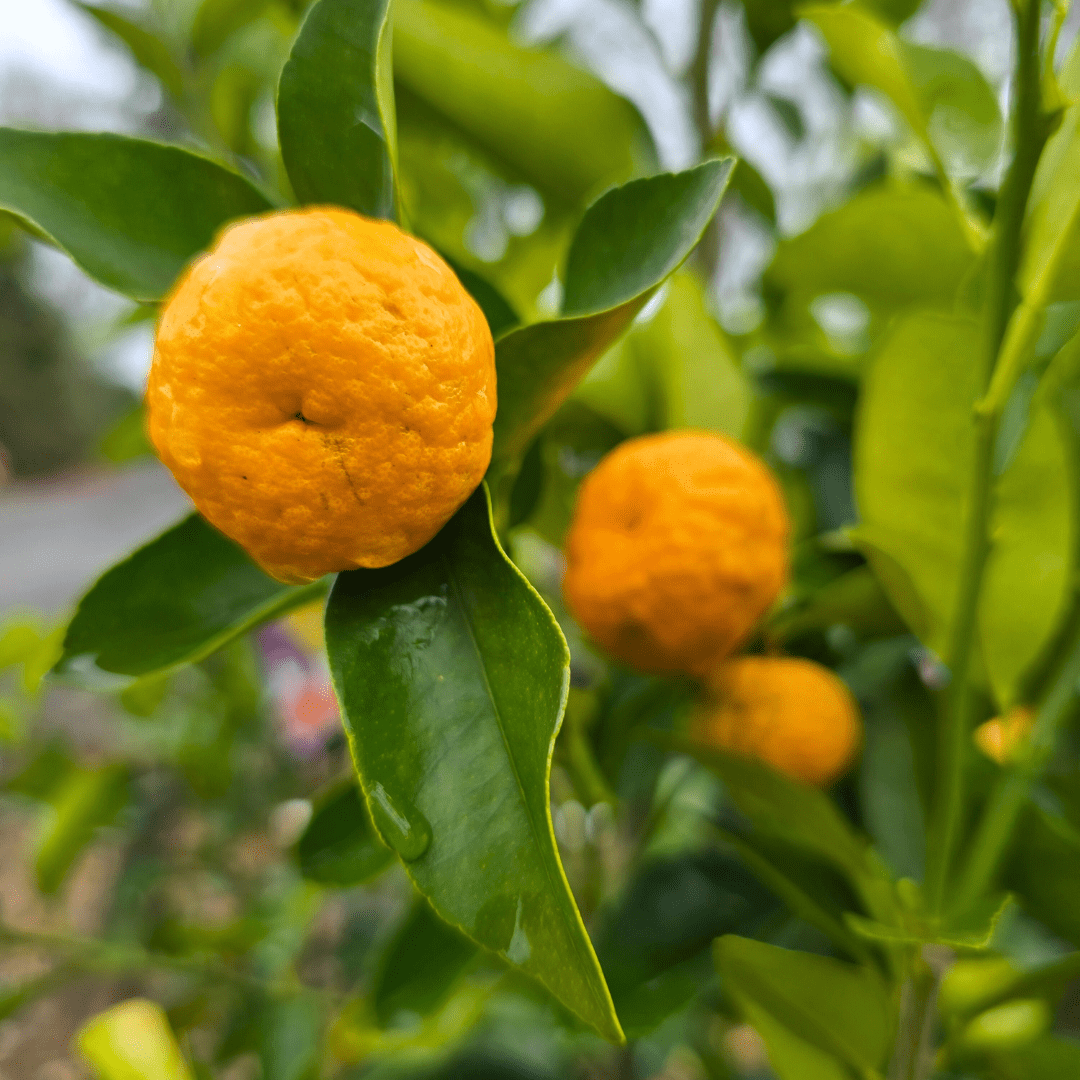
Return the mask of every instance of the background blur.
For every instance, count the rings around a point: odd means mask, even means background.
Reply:
[[[235,934],[238,950],[257,942],[267,971],[284,957],[327,986],[385,939],[409,903],[402,875],[325,899],[300,879],[286,854],[312,813],[304,794],[339,776],[345,759],[325,672],[317,660],[318,618],[300,616],[177,677],[166,698],[118,701],[39,687],[40,670],[0,671],[0,763],[24,779],[0,805],[0,915],[26,931],[124,935],[127,924],[152,925],[163,949],[170,933]],[[735,150],[751,167],[729,193],[707,242],[705,304],[745,366],[753,367],[753,336],[767,315],[761,280],[780,239],[796,236],[880,172],[921,169],[919,154],[883,97],[841,86],[829,72],[824,45],[809,24],[778,25],[771,0],[639,0],[459,0],[459,5],[523,42],[556,48],[635,105],[650,133],[660,167],[682,169],[708,151]],[[186,513],[187,500],[144,446],[138,412],[152,349],[153,314],[89,281],[68,258],[0,221],[0,666],[20,641],[45,641],[95,575]],[[275,147],[273,86],[295,28],[301,0],[234,3],[251,17],[216,43],[212,62],[180,72],[147,45],[141,67],[101,14],[67,0],[0,0],[0,123],[13,126],[127,132],[211,149],[273,189],[282,183]],[[575,214],[433,119],[407,90],[399,92],[406,183],[439,185],[424,231],[461,264],[493,280],[526,316],[555,311],[559,285],[550,268]],[[88,979],[0,1025],[0,1080],[61,1080],[82,1075],[67,1051],[70,1036],[85,1016],[147,984]],[[953,47],[977,64],[1005,108],[1011,45],[1007,0],[927,0],[901,29],[909,41]],[[825,409],[783,412],[767,438],[775,462],[816,472],[819,528],[841,527],[852,515],[845,442]],[[92,830],[116,817],[95,765],[118,741],[141,769],[126,842]],[[561,794],[555,774],[556,824],[572,879],[587,858],[619,860],[578,802]],[[196,0],[113,0],[107,8],[165,41],[191,25]],[[53,896],[43,893],[27,855],[66,811],[83,827],[56,856],[68,880]],[[641,1042],[631,1075],[694,1079],[701,1074],[673,1036]],[[42,819],[24,737],[32,728],[35,747],[73,770],[67,796],[51,796],[52,818]],[[868,315],[842,300],[814,314],[838,355],[858,351]],[[726,1052],[739,1076],[766,1075],[752,1031],[724,1032]],[[32,947],[0,952],[0,984],[44,970]],[[516,553],[539,576],[557,577],[557,549],[535,536]],[[539,1077],[563,1049],[540,1044],[556,1038],[528,1024]],[[1080,19],[1077,5],[1058,43],[1061,53],[1071,47]],[[680,786],[678,799],[692,808],[709,790]],[[191,1000],[192,1032],[215,1003]],[[257,1067],[241,1055],[226,1075],[240,1079]],[[176,781],[177,770],[205,800],[200,809]],[[168,715],[152,728],[138,719],[163,707]],[[93,774],[97,802],[84,794]],[[651,303],[640,325],[658,314]]]

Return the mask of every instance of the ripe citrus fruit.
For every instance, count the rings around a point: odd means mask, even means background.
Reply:
[[[1004,765],[1018,757],[1026,742],[1034,725],[1035,713],[1031,707],[1024,705],[1018,705],[1009,710],[1002,716],[995,717],[978,726],[973,733],[973,738],[976,745],[985,755],[1000,765]]]
[[[644,436],[621,443],[586,477],[580,488],[566,544],[565,601],[581,625],[612,656],[643,671],[703,673],[742,640],[780,592],[786,578],[788,521],[779,487],[762,461],[733,440],[707,432],[683,431]]]
[[[807,783],[824,787],[848,769],[861,743],[862,726],[856,701],[843,682],[831,670],[806,659],[745,656],[726,660],[705,678],[706,698],[694,717],[694,735],[706,744],[763,761],[780,772]]]
[[[272,575],[291,584],[313,580],[328,572],[392,564],[428,542],[478,486],[489,462],[496,400],[493,342],[484,315],[446,264],[428,247],[389,222],[370,220],[343,209],[311,208],[256,217],[225,229],[213,250],[193,264],[170,297],[160,321],[147,393],[149,434],[162,459],[206,519],[240,544]]]

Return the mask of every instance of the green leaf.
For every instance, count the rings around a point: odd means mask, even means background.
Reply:
[[[392,218],[395,207],[396,128],[391,60],[390,0],[319,0],[309,10],[281,74],[277,99],[279,137],[283,160],[297,198],[302,203],[329,203],[344,206],[371,217]]]
[[[859,766],[858,784],[864,824],[881,856],[897,876],[923,881],[925,865],[925,814],[919,794],[915,756],[910,733],[915,724],[932,731],[936,719],[931,701],[912,670],[908,667],[903,677],[890,685],[881,702],[867,713],[862,754]]]
[[[480,275],[458,264],[450,259],[446,259],[461,283],[481,308],[487,320],[493,337],[497,337],[517,326],[521,320],[510,304],[493,285]]]
[[[237,546],[194,514],[106,572],[82,599],[64,637],[63,652],[53,671],[92,687],[118,689],[147,674],[166,671],[203,658],[243,632],[323,594],[325,581],[301,587],[286,586],[265,575]]]
[[[475,944],[435,915],[425,900],[417,898],[380,960],[372,991],[372,997],[377,1019],[383,1027],[391,1026],[395,1016],[403,1012],[423,1017],[435,1011],[445,1000],[454,984],[478,952]]]
[[[325,1003],[313,992],[284,998],[270,999],[259,1012],[257,1043],[262,1080],[317,1080],[322,1032],[326,1017]]]
[[[76,6],[88,14],[125,44],[138,64],[157,77],[168,91],[178,99],[184,95],[184,75],[165,42],[139,25],[110,9],[78,0],[73,0]]]
[[[888,183],[869,188],[821,218],[803,234],[781,241],[763,280],[766,293],[780,309],[781,316],[788,324],[807,325],[807,310],[814,298],[847,292],[865,301],[882,319],[907,306],[951,307],[958,288],[970,268],[974,258],[957,220],[946,201],[930,185]]]
[[[763,52],[779,38],[795,27],[795,9],[800,6],[799,0],[744,0],[748,29],[759,52]],[[922,0],[860,0],[860,7],[877,14],[890,24],[897,25],[906,20],[919,6]]]
[[[199,57],[208,57],[218,50],[232,34],[252,22],[270,6],[272,0],[202,0],[192,25],[191,40],[193,50]]]
[[[795,782],[755,760],[726,753],[682,737],[650,730],[647,738],[669,749],[691,755],[719,776],[736,806],[763,835],[774,837],[808,853],[816,859],[836,868],[850,879],[869,909],[885,920],[890,921],[895,909],[888,880],[864,839],[857,834],[826,794],[819,789]]]
[[[632,107],[592,77],[553,52],[520,47],[491,22],[457,6],[418,0],[399,0],[394,11],[394,74],[398,81],[538,188],[578,205],[597,194],[606,185],[625,180],[636,171],[637,145],[647,143],[643,125]]]
[[[1034,307],[1041,307],[1054,301],[1080,298],[1080,159],[1080,104],[1072,104],[1064,113],[1057,131],[1049,139],[1039,159],[1027,206],[1023,244],[1016,276],[1017,286],[1025,300]],[[1080,46],[1078,42],[1059,76],[1062,91],[1075,102],[1080,95]]]
[[[886,94],[936,158],[940,158],[949,177],[975,177],[992,162],[1001,137],[1002,120],[993,91],[973,62],[953,51],[916,45],[899,38],[886,23],[861,6],[848,4],[802,6],[798,13],[816,24],[828,43],[833,67],[847,83],[868,85]]]
[[[769,622],[768,637],[779,643],[814,630],[824,630],[833,625],[844,624],[865,638],[887,637],[903,633],[905,626],[890,603],[877,578],[868,566],[857,566],[819,587],[812,588],[802,603],[793,606]]]
[[[366,882],[384,870],[393,859],[393,853],[381,841],[376,833],[362,795],[351,780],[335,787],[319,803],[296,848],[301,872],[306,879],[329,886],[348,887]]]
[[[976,322],[957,317],[919,312],[894,325],[865,377],[857,421],[854,451],[856,492],[862,523],[855,533],[856,543],[866,543],[871,564],[878,568],[880,552],[884,554],[882,585],[925,643],[941,655],[947,650],[965,525],[969,474],[973,466],[975,428],[972,420],[983,337]],[[980,614],[980,636],[993,690],[1002,704],[1009,704],[1021,677],[1035,661],[1057,626],[1065,601],[1076,516],[1066,474],[1066,449],[1048,409],[1033,407],[1026,432],[998,484],[992,530],[996,542],[987,568]]]
[[[14,214],[24,226],[66,251],[82,269],[108,287],[139,300],[157,300],[164,296],[188,261],[210,245],[217,231],[229,220],[266,212],[272,206],[250,182],[211,160],[181,148],[118,135],[71,133],[43,133],[0,128],[0,208]]]
[[[1043,923],[1054,933],[1075,945],[1080,945],[1080,910],[1075,901],[1080,889],[1080,835],[1064,821],[1048,814],[1040,808],[1030,806],[1021,820],[1004,877],[1004,886],[1015,892],[1024,909]]]
[[[645,1034],[699,990],[708,973],[690,965],[691,979],[677,977],[689,962],[701,956],[716,937],[726,933],[754,934],[776,911],[775,900],[734,856],[711,849],[648,859],[636,871],[618,898],[599,913],[596,948],[614,998],[621,1022],[632,1037]],[[672,980],[660,986],[664,974],[680,969]]]
[[[129,800],[129,775],[126,766],[115,764],[96,769],[72,768],[48,794],[50,808],[46,811],[42,829],[37,839],[34,864],[38,885],[43,893],[52,893],[58,889],[77,858],[89,843],[99,827],[111,824]]]
[[[861,962],[869,961],[871,955],[865,944],[845,925],[844,916],[860,904],[843,881],[828,867],[787,842],[752,831],[743,836],[717,829],[717,836],[733,848],[747,868],[784,903],[792,915],[821,931],[851,959]]]
[[[1047,1035],[1022,1048],[994,1055],[994,1076],[1002,1080],[1068,1080],[1080,1074],[1080,1042],[1072,1038]]]
[[[493,532],[486,488],[480,488],[431,544],[387,569],[339,574],[326,609],[326,636],[329,658],[357,770],[376,824],[384,839],[401,854],[411,878],[443,919],[545,985],[557,999],[612,1041],[623,1038],[600,969],[563,873],[552,830],[549,800],[549,771],[553,743],[564,710],[569,678],[569,654],[557,623],[533,589],[501,551]]]
[[[797,1036],[754,998],[729,989],[744,1020],[758,1032],[765,1044],[770,1065],[780,1080],[850,1080],[850,1071],[833,1055],[825,1052],[812,1043]]]
[[[1070,481],[1067,447],[1051,410],[1044,407],[1034,408],[1014,460],[996,486],[993,525],[993,546],[986,568],[980,608],[980,641],[992,688],[1001,706],[1012,705],[1023,676],[1030,670],[1061,623],[1072,596],[1078,521],[1077,493]]]
[[[512,330],[495,344],[500,400],[494,428],[493,461],[512,459],[521,453],[596,360],[620,336],[665,278],[674,272],[690,254],[715,213],[731,173],[732,159],[707,161],[684,172],[636,180],[606,193],[589,208],[572,242],[566,269],[564,317]]]
[[[744,938],[727,936],[718,940],[713,950],[718,970],[738,998],[752,1001],[797,1037],[844,1062],[864,1075],[879,1069],[889,1049],[892,1033],[892,1008],[889,995],[880,977],[869,968],[853,966],[822,956],[789,950]]]
[[[737,437],[743,433],[752,391],[724,334],[706,309],[702,288],[695,274],[685,269],[675,273],[668,284],[667,295],[658,312],[644,326],[636,326],[591,369],[573,393],[576,398],[629,434],[674,428],[692,428],[717,431]]]
[[[96,1015],[82,1027],[77,1036],[79,1054],[101,1080],[193,1080],[191,1072],[182,1055],[164,1012],[159,1005],[144,999],[133,998]]]
[[[927,918],[922,910],[907,910],[902,925],[885,925],[849,912],[844,915],[845,923],[860,937],[873,942],[920,946],[928,943],[939,944],[955,950],[981,951],[989,948],[1002,919],[1014,904],[1010,894],[986,896],[975,908],[965,912],[960,920]]]
[[[1023,1047],[1046,1033],[1054,1017],[1045,1001],[1037,999],[1018,999],[1000,1004],[973,1018],[960,1032],[957,1037],[958,1046],[963,1050],[983,1053],[1007,1051]]]
[[[105,433],[100,440],[98,448],[103,457],[112,464],[119,464],[142,457],[152,456],[154,451],[146,433],[144,405],[140,404],[121,416]]]

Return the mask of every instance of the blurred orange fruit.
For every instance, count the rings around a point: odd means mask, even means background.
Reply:
[[[160,321],[147,394],[149,435],[164,462],[207,520],[244,547],[266,571],[284,582],[302,583],[334,571],[389,565],[414,552],[434,536],[480,483],[489,462],[496,400],[494,349],[486,318],[450,269],[432,250],[391,223],[367,219],[344,209],[308,208],[250,219],[225,229],[213,250],[193,264],[169,298]]]
[[[779,487],[766,466],[748,450],[729,438],[707,432],[679,431],[645,436],[625,441],[606,456],[581,485],[566,543],[565,601],[580,624],[613,657],[643,671],[703,673],[738,644],[777,597],[786,580],[788,519]]]
[[[706,699],[696,712],[693,724],[694,738],[708,745],[763,761],[776,770],[806,783],[825,787],[849,768],[861,744],[862,726],[857,703],[845,684],[830,670],[807,659],[742,656],[724,662],[705,678]]]
[[[975,744],[985,755],[1002,766],[1014,758],[1025,742],[1034,724],[1035,713],[1030,707],[1021,705],[1011,709],[1003,716],[995,717],[978,726],[973,733]]]

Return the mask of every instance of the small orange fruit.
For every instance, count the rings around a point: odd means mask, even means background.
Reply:
[[[566,544],[565,601],[580,624],[612,656],[642,671],[704,673],[743,639],[780,592],[786,579],[788,520],[780,490],[768,469],[755,455],[731,439],[707,432],[677,431],[639,437],[620,444],[586,477],[580,488]]]
[[[981,752],[1000,765],[1004,765],[1018,757],[1034,725],[1035,715],[1034,711],[1030,706],[1018,705],[1009,710],[1002,716],[995,717],[978,726],[973,733],[974,742]]]
[[[149,433],[159,455],[206,519],[245,548],[271,575],[290,584],[309,581],[333,571],[389,565],[417,550],[433,537],[480,483],[489,462],[496,400],[493,343],[486,319],[450,269],[431,249],[394,225],[335,208],[307,208],[250,219],[225,229],[213,250],[194,263],[176,287],[161,317],[147,393]]]
[[[811,785],[826,786],[849,768],[861,744],[862,726],[857,703],[845,684],[830,670],[807,659],[742,656],[724,662],[705,678],[706,699],[696,712],[693,724],[695,738],[706,744],[764,762],[780,772]]]

